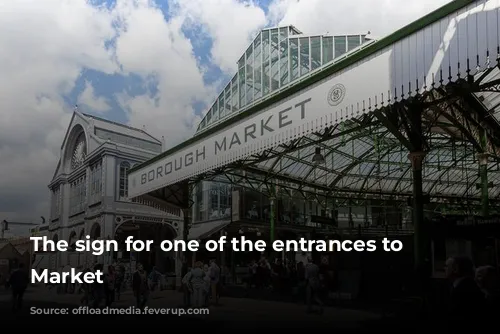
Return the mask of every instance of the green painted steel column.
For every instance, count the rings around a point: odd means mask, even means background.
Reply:
[[[481,153],[477,155],[479,163],[480,184],[481,192],[481,215],[486,218],[489,214],[489,195],[488,172],[488,153]]]
[[[479,164],[480,181],[481,195],[481,215],[486,218],[489,214],[489,189],[488,178],[488,160],[489,156],[487,152],[487,142],[488,144],[487,135],[485,129],[485,124],[480,124],[482,125],[481,138],[481,145],[483,152],[477,155]]]
[[[275,238],[275,211],[276,191],[274,183],[274,181],[271,185],[270,209],[270,240],[271,244],[274,242]]]
[[[412,165],[413,183],[413,214],[414,236],[414,251],[415,267],[418,272],[424,274],[429,255],[428,250],[429,231],[427,229],[425,225],[424,214],[424,201],[422,179],[422,167],[425,156],[425,152],[413,152],[408,155]]]

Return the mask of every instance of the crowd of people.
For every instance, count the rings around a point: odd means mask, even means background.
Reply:
[[[51,290],[55,290],[57,294],[78,294],[82,295],[80,299],[81,304],[92,307],[111,306],[115,301],[119,301],[121,297],[121,293],[128,288],[132,288],[137,298],[137,307],[144,307],[149,296],[149,292],[164,288],[161,284],[162,275],[154,266],[148,274],[140,263],[137,266],[137,270],[132,275],[128,273],[124,264],[108,265],[105,269],[103,264],[96,264],[88,268],[84,269],[81,267],[77,268],[78,272],[86,273],[99,271],[104,273],[103,279],[103,283],[85,283],[79,284],[67,282],[68,283],[55,284],[49,283],[45,286]],[[59,272],[64,272],[65,268],[61,267]]]
[[[116,301],[120,300],[121,293],[127,284],[125,267],[122,265],[114,266],[110,264],[105,272],[102,264],[98,264],[93,267],[94,272],[100,271],[105,273],[103,283],[83,284],[70,290],[70,292],[78,292],[84,294],[80,300],[83,305],[95,307],[105,306],[109,307]],[[138,264],[136,270],[132,276],[131,285],[136,301],[136,307],[141,308],[145,307],[151,292],[159,289],[162,274],[155,267],[148,273],[142,264]],[[87,269],[83,272],[88,272],[92,271],[91,269]]]
[[[472,319],[477,319],[488,320],[495,319],[500,313],[500,280],[497,269],[492,266],[485,266],[475,269],[471,258],[460,256],[455,256],[447,260],[446,265],[446,275],[451,285],[449,297],[449,310],[448,314],[453,318],[455,324],[459,324],[464,321]]]
[[[327,258],[323,258],[317,265],[311,257],[306,257],[303,262],[285,261],[279,258],[271,262],[263,256],[260,260],[251,262],[248,267],[248,274],[245,281],[247,290],[271,290],[280,294],[297,294],[305,297],[308,312],[322,312],[327,291],[335,288],[335,276],[332,271]],[[448,314],[455,319],[468,319],[488,316],[494,319],[496,314],[500,314],[500,278],[497,268],[490,266],[475,268],[471,259],[467,257],[455,256],[447,260],[445,270],[449,285],[448,301],[449,303]],[[214,259],[206,263],[197,261],[192,268],[185,268],[186,273],[181,277],[184,307],[200,308],[218,304],[225,275]],[[102,264],[97,264],[92,268],[87,268],[84,272],[104,271],[104,283],[83,284],[78,286],[67,284],[55,287],[59,293],[82,293],[80,303],[92,307],[110,306],[119,299],[127,278],[125,269],[122,265],[107,266],[106,271]],[[152,292],[159,288],[161,275],[154,266],[149,272],[139,263],[130,278],[130,286],[134,293],[136,306],[141,309],[146,306]],[[7,286],[12,292],[12,311],[18,311],[22,306],[23,296],[29,284],[29,274],[22,263],[10,275]]]
[[[322,257],[317,265],[310,256],[304,262],[284,261],[279,258],[271,262],[263,256],[260,260],[251,262],[248,267],[248,274],[246,284],[249,295],[252,291],[265,289],[272,290],[279,295],[298,296],[298,300],[306,300],[307,309],[310,313],[316,311],[314,306],[318,305],[321,313],[324,302],[328,299],[329,293],[338,289],[338,277],[329,262],[327,257]],[[498,269],[492,266],[474,267],[473,262],[470,258],[461,256],[450,257],[447,262],[445,270],[450,290],[445,299],[449,307],[445,308],[450,316],[460,318],[467,314],[468,319],[472,315],[478,317],[500,311],[500,277]],[[396,284],[403,285],[399,280]]]
[[[289,296],[297,300],[306,299],[308,312],[315,312],[313,305],[318,304],[321,313],[323,304],[322,299],[331,291],[335,290],[337,278],[333,269],[329,262],[328,257],[322,257],[317,265],[311,256],[304,256],[303,261],[292,261],[288,259],[277,258],[271,261],[263,255],[259,260],[254,260],[249,263],[248,268],[248,275],[245,276],[245,283],[248,297],[254,292],[265,290],[270,291],[281,298]]]

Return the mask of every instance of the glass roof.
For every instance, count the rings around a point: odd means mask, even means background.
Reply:
[[[354,52],[372,40],[364,34],[342,35],[338,36],[326,35],[303,35],[293,26],[280,27],[264,29],[259,33],[238,61],[238,71],[221,92],[200,123],[197,130],[197,134],[230,117],[273,95],[291,84],[320,71],[327,65],[339,59],[344,55]]]
[[[245,169],[250,180],[257,183],[276,179],[279,185],[306,192],[316,192],[320,190],[323,195],[338,196],[343,194],[350,197],[368,197],[404,195],[411,196],[412,190],[412,171],[407,149],[384,127],[376,122],[365,128],[359,126],[358,122],[350,122],[343,125],[343,129],[338,129],[336,138],[318,143],[319,137],[312,136],[303,138],[299,150],[291,151],[282,146],[275,148],[273,153],[274,157],[264,161],[255,163],[247,162]],[[464,141],[458,141],[434,132],[432,136],[432,147],[426,156],[423,169],[423,191],[437,198],[479,198],[482,190],[475,185],[480,182],[477,154],[472,144]],[[492,185],[489,189],[490,199],[500,199],[500,163],[492,158],[488,167],[488,180]],[[325,159],[325,163],[316,166],[312,161],[316,147],[321,147],[321,151]],[[239,170],[234,170],[235,175],[239,174]]]
[[[483,77],[482,82],[489,83],[491,88],[476,94],[476,95],[488,109],[492,111],[496,122],[500,122],[500,70],[499,65],[495,67],[491,68],[488,74]],[[477,79],[482,75],[477,75],[476,78]]]

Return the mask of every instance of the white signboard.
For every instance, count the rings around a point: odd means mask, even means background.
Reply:
[[[465,75],[466,65],[471,62],[471,74],[488,66],[487,53],[496,54],[499,34],[497,30],[499,0],[477,2],[365,58],[322,81],[249,117],[162,159],[129,174],[129,197],[133,198],[222,166],[278,145],[374,110],[398,100],[414,95],[426,88],[438,87]]]
[[[390,70],[389,65],[390,51],[386,51],[368,62],[363,63],[328,80],[307,91],[302,92],[289,99],[285,100],[250,118],[241,121],[237,124],[176,153],[139,170],[129,173],[129,197],[133,198],[165,186],[173,184],[195,175],[229,163],[307,134],[338,122],[346,120],[363,112],[361,106],[355,110],[350,107],[356,105],[359,96],[376,96],[381,90],[387,92],[390,88]],[[378,84],[362,84],[358,79],[367,75],[378,78]]]

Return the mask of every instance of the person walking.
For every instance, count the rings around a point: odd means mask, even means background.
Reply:
[[[210,302],[211,286],[211,278],[209,265],[205,264],[203,267],[204,277],[204,283],[205,281],[204,290],[204,305],[208,307]]]
[[[182,279],[183,302],[185,308],[189,308],[191,305],[191,296],[193,291],[190,283],[191,275],[191,268],[188,268],[187,272],[186,273]]]
[[[92,291],[92,285],[88,283],[84,282],[81,286],[81,287],[83,294],[83,295],[80,300],[81,304],[85,305],[89,305],[91,297]],[[93,272],[88,268],[83,271],[84,275],[89,272]]]
[[[144,309],[149,298],[149,287],[147,274],[143,267],[140,263],[137,267],[137,271],[134,273],[132,285],[135,298],[136,298],[136,306],[141,309]]]
[[[312,257],[308,256],[308,263],[305,268],[306,291],[307,301],[307,308],[308,312],[313,312],[313,303],[315,302],[319,305],[321,314],[323,311],[323,303],[319,296],[321,285],[319,274],[320,271],[318,266],[314,263]]]
[[[113,266],[109,264],[108,269],[108,271],[106,277],[105,287],[106,305],[108,308],[115,300],[115,293],[116,277],[116,273]]]
[[[24,268],[24,264],[20,263],[17,270],[12,273],[10,277],[9,282],[12,292],[12,308],[13,312],[16,312],[22,308],[23,298],[25,292],[28,286],[29,282],[29,276],[28,272]]]
[[[449,317],[450,323],[458,329],[465,325],[475,323],[484,315],[485,297],[475,280],[475,271],[473,263],[469,257],[463,256],[455,256],[447,259],[445,269],[446,275],[451,285]]]
[[[194,267],[191,272],[190,279],[189,281],[192,288],[192,299],[191,301],[194,308],[200,308],[204,306],[205,297],[205,283],[204,278],[205,274],[203,270],[203,263],[199,261],[195,263]]]
[[[120,299],[121,293],[125,278],[125,270],[122,265],[118,265],[115,269],[115,284],[114,288],[115,294],[115,300],[119,301]]]
[[[96,280],[92,285],[92,290],[93,300],[92,304],[94,308],[96,308],[100,307],[101,302],[105,296],[105,290],[106,288],[105,283],[100,283]],[[103,264],[96,264],[94,267],[94,272],[97,273],[98,271],[103,272]]]
[[[217,264],[215,259],[210,260],[210,267],[209,269],[211,285],[210,288],[212,300],[212,304],[218,305],[219,291],[220,286],[219,285],[221,272],[220,268]]]

